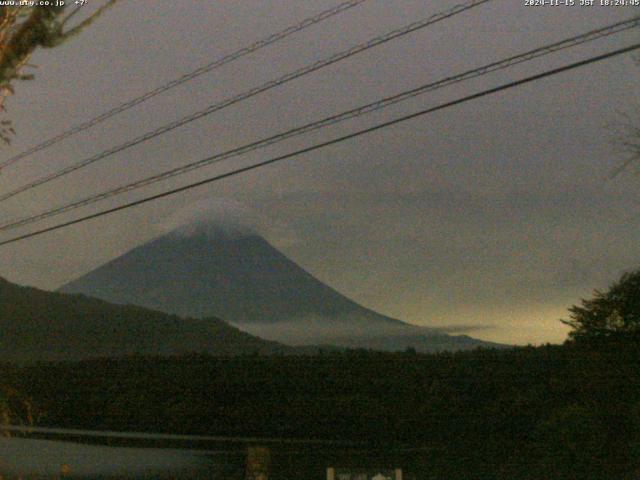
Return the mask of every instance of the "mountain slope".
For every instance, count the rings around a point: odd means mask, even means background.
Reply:
[[[204,231],[187,236],[174,233],[159,238],[139,247],[62,287],[60,291],[68,293],[83,293],[118,303],[143,305],[176,314],[198,317],[214,315],[228,318],[237,323],[274,323],[304,316],[335,317],[351,314],[364,315],[389,324],[397,322],[358,305],[316,279],[282,254],[261,237],[256,235],[236,237],[221,233],[211,236]]]
[[[249,353],[293,353],[293,349],[280,344],[259,339],[237,329],[216,318],[198,319],[187,319],[135,306],[120,306],[84,296],[47,292],[32,288],[18,286],[0,278],[0,357],[4,361],[69,360],[100,356],[115,356],[135,353],[164,355],[197,352],[225,355]]]
[[[437,330],[414,326],[377,313],[354,302],[315,278],[273,247],[257,234],[225,231],[210,224],[199,224],[171,232],[134,249],[62,287],[61,292],[82,293],[120,304],[134,304],[184,316],[197,317],[216,316],[258,336],[291,344],[330,344],[343,346],[395,350],[413,347],[421,351],[469,348],[489,344],[464,336],[445,335]]]

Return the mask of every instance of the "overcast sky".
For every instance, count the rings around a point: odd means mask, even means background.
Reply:
[[[256,226],[271,243],[324,282],[366,306],[403,320],[426,326],[478,325],[467,333],[479,338],[512,343],[562,342],[567,332],[557,319],[566,317],[566,309],[597,288],[605,288],[624,271],[640,266],[640,180],[629,172],[609,182],[608,173],[626,158],[612,143],[612,132],[638,101],[639,67],[626,55],[404,123],[354,140],[144,206],[0,248],[0,275],[15,282],[51,290],[161,233],[169,217],[211,208],[223,218],[237,217]],[[524,0],[498,0],[344,61],[184,127],[0,205],[0,222],[33,213],[216,153],[285,129],[640,13],[638,7],[527,7]],[[2,159],[212,60],[336,4],[340,1],[250,0],[220,2],[191,0],[124,0],[81,36],[56,50],[42,50],[32,57],[37,80],[20,84],[7,105],[18,134],[12,146],[2,150]],[[93,129],[22,161],[0,175],[0,192],[8,190],[199,109],[377,35],[456,5],[457,1],[369,0],[365,4],[168,92]],[[636,30],[560,53],[411,100],[405,104],[96,205],[56,220],[67,219],[279,154],[508,81],[633,43],[640,38]],[[30,228],[0,234],[2,240]]]

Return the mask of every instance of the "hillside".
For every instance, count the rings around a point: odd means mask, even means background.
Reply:
[[[0,278],[0,356],[5,361],[68,360],[104,356],[115,356],[131,354],[151,354],[164,355],[197,352],[219,355],[289,353],[295,351],[287,346],[257,338],[239,330],[216,318],[196,319],[183,318],[135,306],[113,305],[101,300],[75,295],[47,292],[33,288],[18,286]]]

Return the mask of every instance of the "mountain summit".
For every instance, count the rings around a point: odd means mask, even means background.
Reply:
[[[62,287],[61,291],[67,293],[81,293],[115,303],[137,305],[183,316],[197,318],[214,317],[221,318],[245,331],[272,340],[293,344],[323,344],[391,350],[413,347],[422,351],[471,348],[484,343],[465,336],[448,336],[436,330],[414,326],[377,313],[354,302],[320,281],[285,256],[255,232],[237,227],[228,228],[205,222],[199,222],[178,229],[136,248]]]

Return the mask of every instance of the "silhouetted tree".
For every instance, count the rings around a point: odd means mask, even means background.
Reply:
[[[11,436],[10,432],[2,427],[8,425],[32,425],[34,420],[33,409],[31,401],[11,387],[5,385],[0,387],[0,436]]]
[[[628,155],[625,161],[612,172],[611,178],[615,177],[632,165],[640,163],[640,105],[636,104],[633,113],[621,113],[622,120],[615,129],[614,142],[622,154]],[[640,68],[640,56],[636,56],[636,63]]]
[[[570,319],[561,321],[572,328],[569,336],[570,340],[576,342],[606,340],[640,340],[640,269],[624,274],[619,281],[613,284],[607,292],[595,291],[593,299],[587,300],[582,300],[582,306],[574,306],[570,308]]]
[[[611,177],[612,179],[635,164],[636,168],[640,162],[640,108],[637,108],[633,114],[625,113],[621,114],[622,120],[615,128],[616,132],[613,139],[615,144],[619,151],[627,157],[620,165],[613,170]]]

